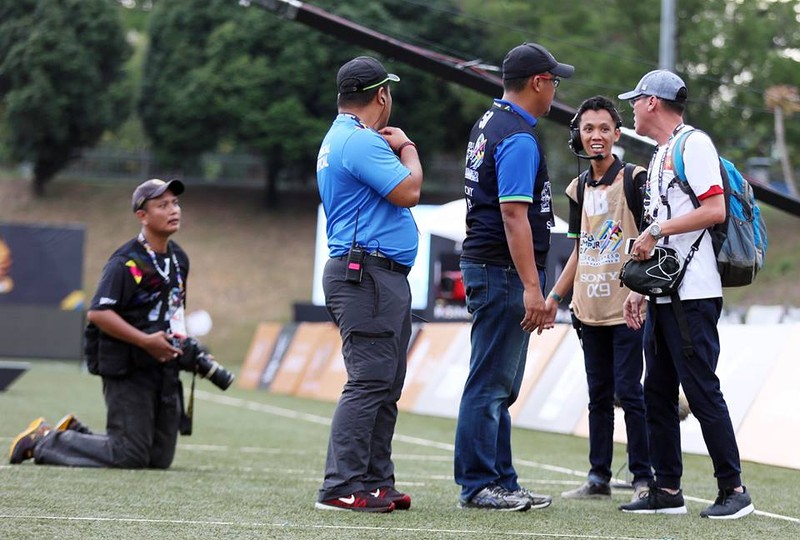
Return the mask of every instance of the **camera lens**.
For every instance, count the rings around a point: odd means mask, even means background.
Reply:
[[[235,377],[234,374],[223,367],[217,362],[209,358],[205,352],[202,352],[197,355],[197,371],[202,377],[207,379],[222,390],[226,390],[232,383]]]

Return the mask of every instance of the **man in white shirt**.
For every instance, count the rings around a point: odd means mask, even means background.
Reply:
[[[685,514],[686,510],[680,485],[682,466],[678,405],[678,387],[682,385],[692,411],[700,424],[717,480],[719,495],[713,504],[701,512],[700,516],[715,519],[737,519],[754,511],[749,494],[742,484],[740,458],[730,415],[715,372],[720,350],[717,322],[722,308],[722,288],[711,237],[705,230],[725,220],[726,208],[718,155],[711,139],[704,133],[684,124],[683,117],[688,93],[682,78],[666,70],[656,70],[645,74],[634,90],[618,95],[619,99],[629,101],[633,110],[635,132],[657,140],[658,147],[650,163],[644,201],[645,217],[651,224],[633,243],[632,258],[649,259],[656,245],[670,245],[684,260],[700,238],[698,248],[689,262],[678,292],[679,304],[673,306],[668,296],[649,303],[646,321],[642,320],[640,308],[646,297],[632,291],[625,302],[624,313],[627,324],[633,328],[645,327],[644,348],[647,367],[644,388],[652,463],[655,471],[655,482],[645,497],[619,507],[623,512]],[[699,203],[696,207],[689,192],[683,190],[674,171],[672,154],[678,137],[689,130],[683,154],[688,185]]]

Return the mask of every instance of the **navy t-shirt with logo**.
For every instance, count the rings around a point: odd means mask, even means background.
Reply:
[[[529,204],[528,215],[532,232],[537,268],[544,269],[550,242],[550,229],[553,224],[552,191],[545,160],[534,131],[536,119],[519,106],[507,101],[495,100],[493,106],[477,121],[472,130],[466,156],[465,181],[465,195],[467,206],[467,234],[463,244],[462,259],[502,266],[513,265],[499,204],[506,202],[521,202]]]

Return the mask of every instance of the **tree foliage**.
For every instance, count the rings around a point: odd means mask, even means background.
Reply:
[[[724,153],[737,160],[756,155],[769,155],[774,139],[772,114],[763,104],[765,89],[776,84],[800,85],[800,0],[682,0],[676,3],[676,71],[687,83],[690,103],[687,112],[687,121],[709,132]],[[482,0],[464,0],[464,14],[484,28],[494,56],[499,61],[507,49],[523,41],[537,41],[548,47],[559,60],[576,65],[576,75],[559,87],[557,98],[568,105],[577,106],[582,100],[595,94],[604,94],[616,101],[616,95],[633,87],[643,74],[659,67],[660,10],[657,3],[610,0],[600,9],[592,3],[574,3],[566,10],[560,0],[486,2]],[[787,129],[787,138],[794,149],[794,162],[800,163],[800,126],[793,122]],[[620,102],[619,107],[627,126],[632,127],[632,115],[628,104]],[[544,126],[546,131],[556,132],[552,126]]]
[[[163,159],[182,162],[225,143],[262,154],[267,165],[267,203],[275,203],[277,177],[283,172],[300,181],[312,178],[318,145],[336,112],[335,78],[339,66],[357,54],[375,54],[349,45],[255,7],[245,9],[228,0],[214,0],[200,4],[192,0],[175,0],[156,4],[149,31],[151,46],[146,62],[142,94],[139,108],[146,130]],[[457,90],[444,82],[384,59],[389,69],[399,74],[403,80],[393,88],[395,106],[391,123],[402,126],[428,155],[445,150],[457,140],[460,147],[472,118],[463,112]],[[478,37],[473,35],[458,36],[451,21],[443,16],[426,18],[422,25],[417,14],[404,2],[379,3],[368,0],[355,0],[342,6],[337,2],[318,3],[356,22],[363,19],[370,27],[396,35],[405,32],[412,36],[448,39],[465,43]]]
[[[85,147],[92,146],[108,128],[115,126],[130,111],[131,89],[124,85],[122,66],[130,51],[120,24],[116,7],[105,0],[0,0],[0,116],[7,126],[3,130],[12,159],[33,163],[34,193],[41,195],[47,182]]]

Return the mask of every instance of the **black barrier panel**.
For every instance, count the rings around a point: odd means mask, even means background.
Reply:
[[[84,319],[84,296],[82,285],[84,230],[81,225],[62,225],[58,226],[0,223],[0,357],[17,358],[78,359],[82,357],[82,343]]]
[[[45,306],[19,305],[10,306],[0,305],[0,358],[29,358],[78,360],[82,359],[82,350],[84,319],[84,311],[66,311]]]
[[[57,309],[74,310],[83,308],[82,276],[83,266],[84,231],[81,225],[53,226],[0,223],[0,305],[31,305],[50,306]]]

